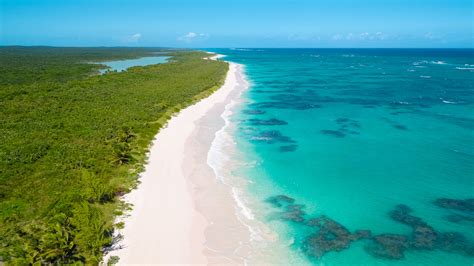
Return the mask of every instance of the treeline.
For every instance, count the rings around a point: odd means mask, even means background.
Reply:
[[[203,59],[208,54],[188,51],[170,52],[173,57],[170,63],[141,67],[134,67],[125,72],[97,75],[101,65],[89,63],[108,60],[134,58],[153,54],[161,49],[129,48],[93,48],[1,47],[0,53],[0,260],[15,264],[50,263],[60,264],[75,263],[97,264],[101,261],[104,249],[112,244],[114,226],[114,218],[128,208],[119,200],[119,196],[130,191],[137,183],[137,176],[142,169],[147,149],[153,137],[175,111],[209,94],[223,83],[228,67],[227,63]]]

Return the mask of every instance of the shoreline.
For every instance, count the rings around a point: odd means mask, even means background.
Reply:
[[[229,68],[224,85],[208,97],[186,108],[170,119],[165,127],[161,129],[152,142],[144,172],[140,174],[139,185],[123,198],[125,202],[133,205],[133,209],[118,219],[124,223],[124,228],[117,231],[123,238],[104,257],[105,263],[112,256],[120,257],[119,264],[243,264],[250,251],[246,244],[250,239],[250,233],[247,227],[238,219],[236,211],[239,208],[233,197],[231,188],[216,177],[214,169],[208,164],[208,156],[218,131],[224,127],[225,122],[222,116],[227,107],[247,86],[241,65],[229,62]],[[210,59],[221,57],[217,55]]]
[[[248,88],[248,84],[243,73],[243,66],[231,63],[237,68],[235,72],[236,78],[236,87],[228,96],[226,101],[215,105],[211,110],[196,123],[196,129],[193,134],[188,140],[188,149],[187,153],[188,159],[194,162],[198,167],[194,169],[183,167],[183,171],[187,172],[196,189],[196,206],[199,212],[203,214],[209,222],[205,232],[206,242],[204,251],[208,259],[208,264],[245,265],[245,259],[249,257],[250,251],[251,232],[241,216],[243,208],[234,192],[237,188],[236,184],[229,184],[226,179],[230,175],[232,164],[230,156],[235,150],[233,139],[226,130],[229,125],[229,117],[232,113],[232,108],[238,103],[241,92]],[[212,58],[220,58],[219,54]]]

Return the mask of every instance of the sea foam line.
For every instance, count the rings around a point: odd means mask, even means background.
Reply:
[[[212,143],[208,153],[207,164],[212,168],[214,172],[216,177],[223,183],[230,186],[226,181],[224,176],[225,175],[221,173],[225,166],[225,164],[231,160],[229,155],[225,151],[228,144],[234,145],[235,142],[228,130],[231,125],[230,117],[233,115],[232,109],[236,107],[237,101],[233,100],[225,106],[225,110],[221,115],[221,117],[225,122],[224,126],[219,130],[215,133],[215,137]],[[241,212],[247,219],[252,220],[255,218],[252,212],[249,208],[245,206],[244,202],[236,192],[235,187],[232,188],[232,193],[237,205],[241,210]],[[246,81],[245,87],[247,90],[248,84]]]
[[[239,102],[235,100],[231,100],[225,107],[225,109],[221,116],[225,123],[223,127],[215,133],[215,137],[211,144],[207,158],[207,163],[212,169],[217,179],[227,186],[231,187],[231,194],[235,202],[236,218],[249,230],[250,236],[250,241],[258,241],[264,239],[259,233],[260,230],[250,225],[249,222],[255,220],[255,217],[251,209],[248,207],[244,198],[244,190],[229,183],[225,176],[225,171],[226,163],[231,162],[231,156],[227,153],[229,145],[236,145],[233,137],[229,131],[232,124],[230,117],[234,114],[233,109],[236,108]],[[245,77],[243,71],[243,66],[238,64],[239,72],[243,77],[243,83],[244,89],[242,90],[237,98],[239,98],[243,91],[250,87],[249,83]],[[247,265],[248,261],[244,259],[244,263]]]

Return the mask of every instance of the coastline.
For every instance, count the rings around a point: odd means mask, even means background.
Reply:
[[[124,228],[117,231],[123,238],[104,258],[105,262],[112,256],[120,257],[119,264],[243,264],[250,251],[247,244],[250,240],[250,231],[239,219],[236,211],[239,207],[234,199],[232,189],[216,177],[214,169],[208,164],[208,156],[217,132],[224,127],[225,122],[222,116],[227,107],[247,86],[241,65],[229,63],[229,68],[224,85],[210,96],[186,108],[169,120],[167,126],[157,134],[151,146],[144,172],[140,176],[140,183],[135,190],[124,196],[124,201],[132,205],[133,209],[120,219],[124,224]],[[221,57],[217,55],[210,59]]]
[[[235,190],[244,185],[230,182],[227,178],[231,176],[232,162],[231,158],[235,151],[234,142],[227,129],[230,125],[229,116],[233,113],[233,108],[239,101],[241,92],[248,88],[248,83],[245,78],[242,65],[229,63],[236,67],[235,75],[236,79],[235,89],[229,94],[227,100],[217,104],[204,116],[196,123],[196,129],[193,133],[192,137],[188,138],[186,155],[188,160],[198,167],[190,168],[184,165],[183,170],[190,179],[195,188],[195,200],[197,209],[209,222],[205,232],[206,242],[204,252],[210,264],[243,265],[250,254],[251,233],[248,226],[246,217],[241,215],[245,212],[245,208],[235,194]],[[210,59],[221,58],[219,54]]]

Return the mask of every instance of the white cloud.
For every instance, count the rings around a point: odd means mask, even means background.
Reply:
[[[375,39],[381,40],[385,40],[388,39],[389,36],[388,35],[381,32],[377,32],[376,34],[375,32]]]
[[[357,35],[356,37],[353,33],[343,34],[338,33],[338,34],[333,35],[332,38],[332,39],[336,41],[345,40],[352,40],[357,39]]]
[[[341,41],[345,40],[350,41],[356,41],[354,40],[361,41],[378,40],[382,41],[396,36],[391,36],[382,32],[376,32],[375,34],[367,32],[363,32],[359,34],[350,33],[346,34],[341,34],[339,33],[332,36],[332,39],[336,41]]]
[[[427,33],[423,36],[427,39],[433,39],[434,37],[434,35],[430,32]]]
[[[186,39],[192,39],[196,37],[197,36],[199,35],[193,32],[190,32],[181,38]]]
[[[137,33],[131,36],[132,40],[136,40],[137,41],[141,38],[141,34],[139,33]]]
[[[190,32],[186,34],[177,38],[179,41],[190,42],[194,41],[195,40],[200,40],[209,38],[209,34],[201,33]]]
[[[332,39],[335,40],[341,40],[345,37],[341,34],[336,34],[334,35],[333,35]]]
[[[432,32],[428,32],[426,33],[425,33],[423,37],[426,39],[431,40],[436,40],[443,39],[443,36],[441,35],[433,34]]]
[[[359,37],[361,40],[365,40],[369,38],[370,38],[370,33],[366,32],[362,33],[359,35]]]
[[[128,42],[137,42],[141,39],[142,35],[140,33],[136,33],[132,35],[127,37],[126,40]]]

